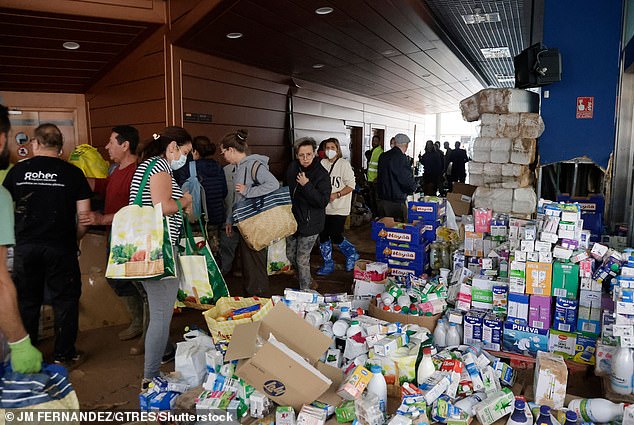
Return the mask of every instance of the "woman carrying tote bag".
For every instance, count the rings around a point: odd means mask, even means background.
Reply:
[[[179,214],[178,201],[186,213],[191,211],[192,199],[190,193],[183,193],[173,177],[173,171],[185,166],[187,155],[192,151],[192,138],[182,127],[171,126],[156,134],[145,144],[141,157],[142,161],[138,166],[132,180],[129,201],[133,203],[138,193],[142,179],[149,165],[156,160],[149,174],[149,183],[143,188],[141,204],[151,206],[161,203],[163,214],[167,219],[172,246],[178,246],[183,217]],[[171,319],[179,285],[179,279],[175,277],[158,280],[141,281],[149,303],[149,322],[145,339],[145,351],[144,378],[142,382],[143,390],[153,378],[159,375],[161,362],[168,340]]]
[[[229,186],[228,191],[235,190],[234,206],[245,198],[255,198],[271,193],[279,188],[279,183],[275,176],[268,169],[269,157],[250,153],[247,141],[248,134],[247,130],[241,129],[234,133],[226,134],[221,143],[221,153],[227,162],[236,166],[233,175],[234,188]],[[269,284],[267,270],[267,248],[256,251],[250,248],[242,237],[240,243],[240,250],[242,261],[242,269],[245,282],[246,293],[250,296],[268,296]],[[232,232],[232,224],[227,224],[224,229],[228,237]]]

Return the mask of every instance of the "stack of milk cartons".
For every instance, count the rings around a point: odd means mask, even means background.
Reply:
[[[471,122],[481,118],[480,136],[474,140],[472,161],[468,164],[470,185],[479,186],[474,195],[474,206],[478,208],[493,207],[494,211],[527,215],[535,211],[537,199],[533,186],[534,176],[530,167],[535,160],[537,140],[544,130],[544,123],[537,112],[539,96],[534,93],[517,89],[486,89],[460,102],[464,119]]]

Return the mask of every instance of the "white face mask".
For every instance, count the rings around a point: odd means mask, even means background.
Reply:
[[[326,149],[325,154],[328,159],[332,159],[336,157],[337,155],[337,151],[335,150],[327,150]]]
[[[187,156],[181,153],[179,159],[175,160],[171,160],[171,167],[173,170],[177,170],[181,168],[185,165],[187,160]]]

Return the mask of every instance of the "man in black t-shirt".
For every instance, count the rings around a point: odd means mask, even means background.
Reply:
[[[46,288],[50,296],[55,318],[56,338],[54,350],[55,362],[71,367],[80,361],[81,354],[74,348],[78,330],[79,300],[81,293],[81,277],[77,255],[78,247],[77,241],[83,236],[88,227],[77,224],[77,214],[89,212],[92,192],[82,171],[75,166],[59,158],[63,144],[62,132],[53,124],[42,124],[35,131],[35,137],[31,139],[34,157],[17,163],[8,173],[3,184],[10,193],[15,203],[15,229],[16,243],[14,253],[14,279],[18,295],[20,313],[26,329],[33,341],[37,341],[40,310]]]

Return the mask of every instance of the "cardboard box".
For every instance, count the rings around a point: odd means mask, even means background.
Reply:
[[[377,261],[387,262],[390,266],[392,261],[398,261],[402,265],[406,265],[412,267],[420,267],[422,270],[428,262],[428,246],[422,245],[410,245],[409,247],[401,246],[391,243],[387,243],[383,241],[379,241],[376,245],[376,257]]]
[[[548,296],[531,295],[529,303],[529,313],[528,326],[546,330],[550,327],[551,319],[552,297]]]
[[[568,263],[564,263],[557,261],[553,264],[552,290],[551,295],[558,297],[562,297],[570,299],[577,299],[577,297],[579,286],[579,276],[580,270],[578,264]]]
[[[596,349],[597,337],[589,337],[582,334],[578,333],[576,338],[575,355],[573,359],[576,363],[579,363],[589,365],[594,365],[596,362]]]
[[[567,359],[571,359],[574,357],[576,350],[576,341],[577,335],[574,333],[564,332],[551,329],[549,335],[549,340],[548,351],[561,355]]]
[[[534,379],[534,389],[535,403],[539,405],[547,405],[555,409],[563,409],[565,401],[568,372],[566,364],[562,356],[544,352],[538,352],[537,357]]]
[[[379,264],[385,264],[385,271],[380,273],[376,271],[366,271],[367,266],[371,264],[373,265],[376,263],[372,261],[360,259],[355,262],[353,273],[353,278],[365,281],[375,282],[379,282],[384,281],[387,277],[387,264],[381,263]]]
[[[341,372],[337,369],[319,362],[320,358],[333,342],[330,338],[312,326],[283,304],[278,304],[260,321],[236,325],[225,356],[225,361],[240,360],[236,371],[236,375],[280,405],[289,405],[300,411],[303,404],[308,404],[317,399],[335,405],[341,400],[334,393],[341,381]],[[265,340],[264,344],[258,348],[258,340]]]
[[[551,295],[552,273],[552,264],[541,263],[537,262],[526,262],[526,294],[543,295]]]
[[[526,290],[526,263],[518,261],[512,261],[510,266],[509,279],[509,292],[513,293],[524,294]]]
[[[375,296],[384,292],[385,292],[385,285],[388,280],[384,280],[380,282],[374,282],[361,280],[354,278],[354,289],[353,296],[359,296],[370,295]]]
[[[529,307],[530,298],[529,295],[510,293],[508,299],[509,304],[508,313],[508,320],[516,323],[521,325],[525,325],[528,323]]]
[[[408,213],[408,221],[411,222],[419,220],[422,221],[433,221],[442,220],[446,214],[446,202],[444,199],[439,202],[410,201],[407,203]]]
[[[548,330],[545,330],[521,325],[508,321],[504,322],[503,351],[512,352],[525,355],[530,355],[534,356],[540,351],[548,351]]]
[[[482,341],[484,348],[489,350],[500,351],[502,346],[503,320],[492,314],[488,314],[483,320],[482,333]]]
[[[370,304],[368,315],[375,318],[388,322],[395,323],[397,322],[403,324],[415,324],[428,329],[431,333],[435,329],[437,321],[441,316],[441,314],[429,316],[416,316],[394,313],[380,309],[376,306],[376,299],[373,299]]]
[[[472,306],[477,309],[490,310],[493,308],[493,294],[492,290],[494,282],[492,280],[481,277],[474,277],[472,281],[472,289],[471,293],[472,299]]]
[[[478,186],[475,186],[463,183],[455,182],[452,188],[452,192],[447,194],[447,201],[450,203],[455,215],[459,217],[463,215],[467,215],[471,213],[471,208],[472,198]]]
[[[468,345],[474,345],[478,344],[482,342],[482,334],[483,330],[484,318],[486,315],[486,311],[476,310],[475,309],[468,312],[467,313],[464,318],[463,338],[463,342]]]

